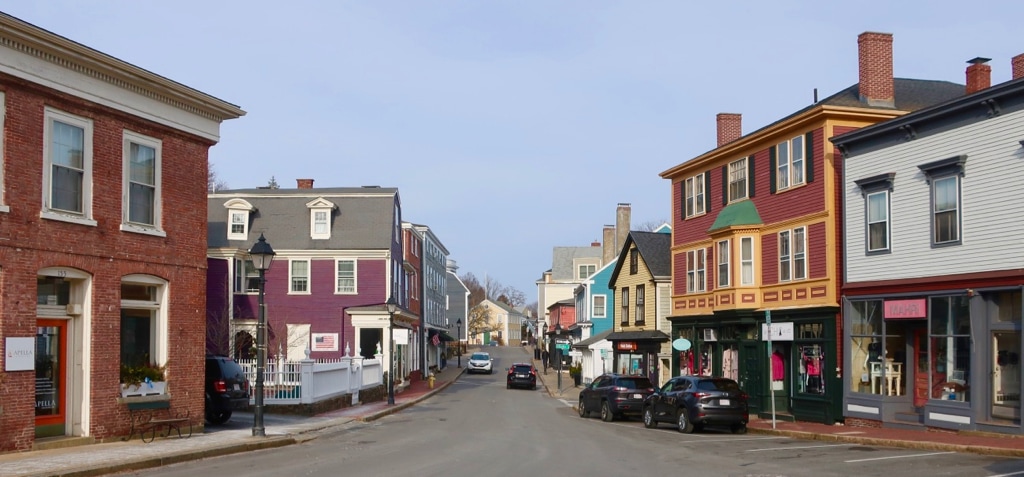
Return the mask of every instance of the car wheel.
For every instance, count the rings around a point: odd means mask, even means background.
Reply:
[[[614,413],[611,411],[609,401],[603,401],[601,409],[601,419],[606,422],[610,422],[614,421],[615,417]]]
[[[735,434],[745,434],[747,431],[747,426],[744,424],[740,423],[736,423],[731,426],[731,431]]]
[[[643,420],[645,427],[650,428],[657,428],[657,421],[654,420],[652,407],[645,407],[643,415]]]
[[[506,383],[508,384],[506,384],[506,389],[510,389],[512,388],[511,384]]]
[[[679,408],[677,415],[677,428],[679,432],[688,434],[694,432],[694,425],[690,420],[688,416],[688,411],[684,408]]]
[[[583,400],[581,398],[578,403],[578,411],[579,417],[584,418],[588,416],[589,412],[586,408]]]
[[[217,425],[223,424],[227,422],[230,418],[233,412],[229,411],[224,411],[222,412],[211,412],[206,414],[206,420],[212,424]]]

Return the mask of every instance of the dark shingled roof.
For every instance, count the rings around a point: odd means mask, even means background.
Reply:
[[[630,231],[627,237],[613,271],[609,279],[609,284],[614,284],[623,265],[628,262],[628,255],[631,243],[635,243],[637,249],[642,259],[651,273],[653,278],[671,278],[671,234],[658,232]]]

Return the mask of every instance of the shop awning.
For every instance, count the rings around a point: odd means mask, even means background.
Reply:
[[[670,340],[670,337],[662,331],[654,330],[650,331],[634,331],[614,332],[605,337],[610,341],[655,341],[666,342]]]

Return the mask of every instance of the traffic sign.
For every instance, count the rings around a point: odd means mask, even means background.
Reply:
[[[558,349],[568,351],[570,347],[569,343],[556,343],[555,345],[557,350]]]

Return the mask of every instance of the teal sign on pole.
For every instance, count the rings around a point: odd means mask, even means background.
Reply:
[[[565,350],[563,351],[568,351],[570,347],[569,343],[556,343],[556,349]]]

